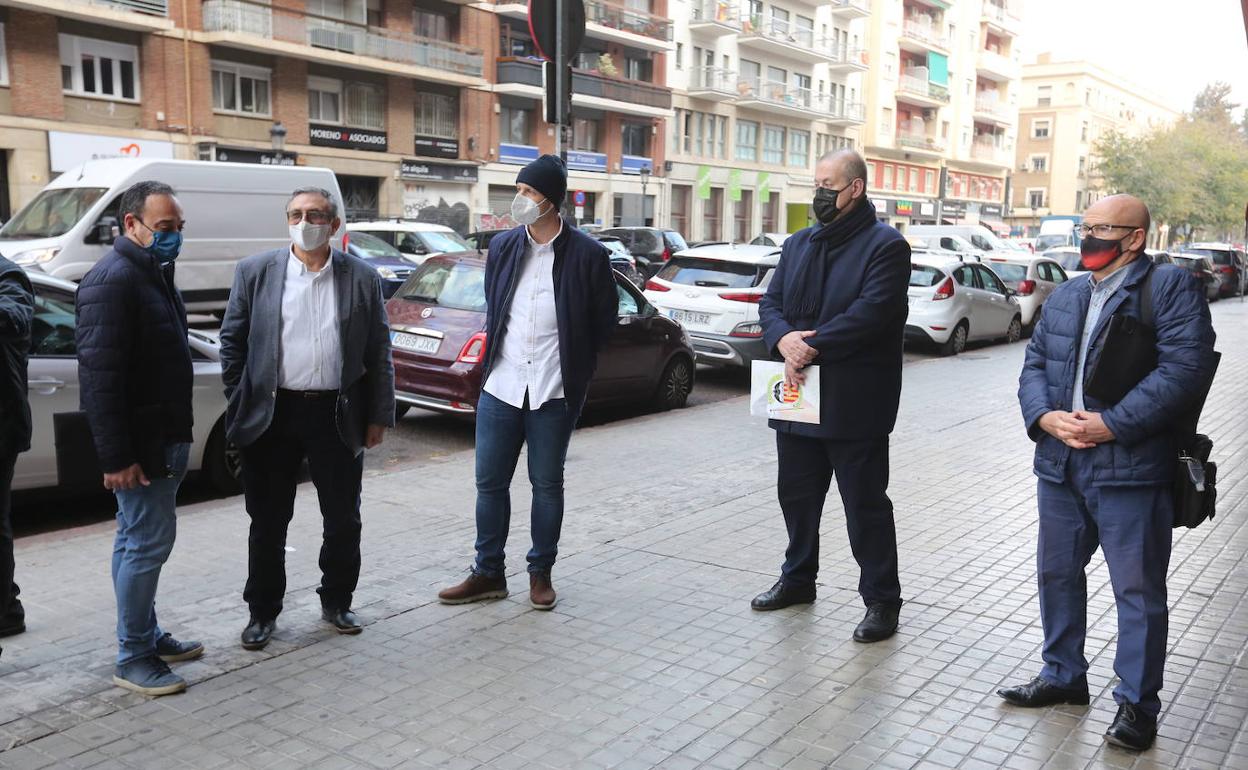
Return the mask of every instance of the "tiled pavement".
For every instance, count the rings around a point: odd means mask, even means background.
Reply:
[[[901,419],[891,447],[905,605],[899,636],[869,647],[848,640],[862,613],[838,499],[831,495],[825,519],[819,601],[809,608],[752,614],[747,600],[773,582],[785,541],[775,496],[773,439],[764,424],[748,417],[744,399],[583,430],[573,440],[562,556],[554,575],[562,603],[550,614],[527,608],[522,559],[528,532],[518,514],[512,540],[513,598],[492,604],[444,608],[433,599],[438,587],[463,575],[472,554],[472,465],[470,452],[365,480],[365,572],[355,604],[369,625],[360,637],[338,637],[319,621],[315,592],[319,526],[311,488],[302,489],[290,541],[288,605],[274,642],[262,653],[246,653],[236,643],[247,616],[239,595],[245,571],[246,519],[239,499],[182,508],[178,541],[158,598],[163,626],[209,645],[204,659],[178,667],[194,684],[186,694],[151,701],[110,686],[113,604],[108,576],[111,529],[104,524],[24,539],[18,545],[19,576],[30,617],[30,632],[5,641],[0,667],[0,767],[445,767],[454,768],[731,767],[1191,768],[1248,767],[1248,623],[1245,506],[1248,435],[1243,382],[1248,378],[1248,306],[1225,301],[1213,306],[1224,362],[1204,420],[1222,467],[1220,516],[1212,525],[1178,534],[1172,563],[1170,652],[1157,748],[1138,757],[1103,745],[1101,734],[1113,714],[1111,669],[1116,622],[1108,576],[1098,555],[1088,575],[1093,705],[1027,711],[1004,706],[992,691],[1035,674],[1041,637],[1034,583],[1035,508],[1029,444],[1021,429],[1013,393],[1023,345],[984,348],[955,359],[928,359],[907,366]],[[518,484],[514,507],[525,511],[528,497]]]

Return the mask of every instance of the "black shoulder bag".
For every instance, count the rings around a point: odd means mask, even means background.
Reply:
[[[1102,353],[1089,375],[1085,392],[1106,403],[1116,403],[1158,366],[1152,290],[1154,268],[1150,268],[1141,288],[1140,319],[1119,313],[1111,317],[1105,333]],[[1212,374],[1200,390],[1198,401],[1190,412],[1176,422],[1174,433],[1177,455],[1173,490],[1174,516],[1173,526],[1193,528],[1215,516],[1217,465],[1209,460],[1214,445],[1207,435],[1197,433],[1197,424],[1213,381]],[[1214,374],[1222,354],[1216,352]]]

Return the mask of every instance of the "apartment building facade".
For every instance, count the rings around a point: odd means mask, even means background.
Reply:
[[[870,0],[672,0],[676,47],[669,64],[668,81],[674,89],[674,118],[669,133],[666,197],[669,224],[692,241],[747,241],[764,232],[790,232],[808,225],[815,159],[827,150],[854,146],[863,117],[861,77],[867,69],[863,20],[870,16]]]
[[[1096,143],[1108,132],[1117,131],[1134,137],[1175,122],[1182,113],[1123,77],[1085,61],[1053,61],[1052,55],[1041,53],[1035,63],[1024,66],[1019,116],[1020,137],[1017,145],[1015,183],[1013,187],[1011,224],[1020,234],[1035,235],[1044,215],[1079,215],[1105,194],[1097,177]]]
[[[903,231],[910,224],[982,224],[1005,233],[1005,207],[1016,140],[1018,89],[1021,76],[1019,37],[1021,26],[1019,4],[997,0],[876,0],[871,20],[866,123],[862,138],[877,214]]]
[[[403,216],[447,224],[462,232],[506,224],[517,167],[556,147],[554,133],[541,119],[541,75],[524,22],[526,5],[399,0],[0,0],[0,219],[6,219],[52,178],[85,159],[118,155],[324,166],[336,172],[351,218]],[[664,58],[674,46],[663,0],[628,0],[629,7],[587,0],[588,30],[582,56],[574,65],[575,91],[571,189],[585,191],[584,220],[607,224],[652,218],[660,190],[666,124],[672,113]]]

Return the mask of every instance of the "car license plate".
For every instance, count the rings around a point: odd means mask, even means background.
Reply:
[[[670,318],[680,323],[685,324],[705,326],[709,325],[711,321],[711,314],[702,312],[698,312],[677,310],[672,310],[668,312]]]
[[[432,354],[436,353],[440,345],[441,340],[437,338],[395,331],[392,335],[392,345],[402,349],[422,353]]]

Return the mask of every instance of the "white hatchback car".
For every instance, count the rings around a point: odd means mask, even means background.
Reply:
[[[690,334],[698,362],[726,366],[749,366],[753,360],[770,358],[770,353],[763,339],[758,307],[780,258],[781,249],[775,246],[718,244],[687,249],[674,254],[654,277],[646,282],[645,296],[663,314],[681,323]]]
[[[956,355],[964,350],[968,341],[1003,339],[1011,343],[1019,340],[1022,333],[1021,313],[1015,290],[1008,288],[990,268],[982,264],[939,257],[929,259],[922,255],[913,255],[908,292],[909,309],[905,330],[906,340],[936,344],[944,355]]]
[[[80,395],[75,335],[76,317],[75,298],[76,284],[35,271],[28,271],[36,295],[28,371],[28,384],[33,430],[30,450],[17,456],[13,482],[13,490],[53,488],[59,485],[53,414],[78,411]],[[235,493],[240,489],[239,453],[225,440],[224,429],[225,400],[217,340],[192,329],[188,336],[193,362],[193,441],[188,470],[201,472],[220,492]]]
[[[1036,257],[1021,251],[1017,257],[989,256],[986,262],[1003,281],[1017,291],[1023,326],[1028,330],[1038,321],[1042,305],[1058,286],[1070,279],[1057,261],[1046,257]]]
[[[406,257],[418,264],[422,263],[427,257],[472,250],[474,246],[448,226],[400,220],[385,220],[387,221],[353,222],[346,224],[347,232],[364,232],[381,240],[396,248]]]

